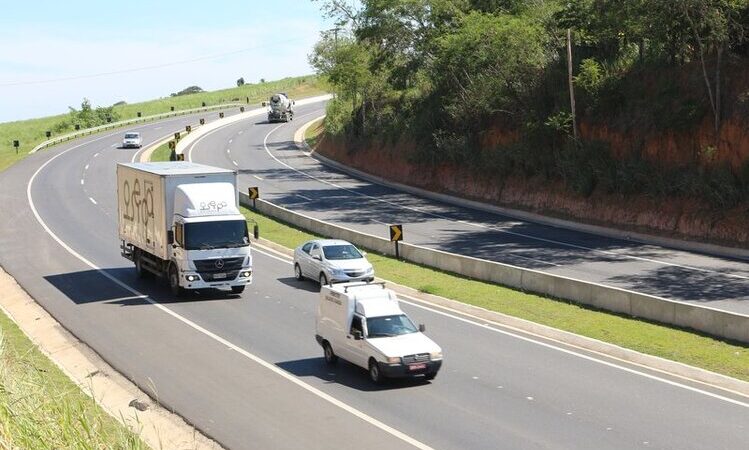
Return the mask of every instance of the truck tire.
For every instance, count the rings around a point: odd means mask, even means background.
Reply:
[[[177,297],[182,297],[186,291],[179,284],[179,275],[176,267],[174,264],[170,264],[168,271],[168,280],[170,288],[172,294]]]
[[[243,286],[232,286],[231,288],[231,292],[234,294],[240,294],[244,292],[246,286],[242,285]]]
[[[323,347],[324,353],[324,357],[326,364],[331,365],[335,364],[338,360],[338,356],[334,353],[332,348],[328,342],[324,340]]]
[[[371,381],[375,384],[381,384],[383,381],[383,376],[380,371],[379,367],[376,361],[372,358],[370,358],[369,363],[369,376]]]

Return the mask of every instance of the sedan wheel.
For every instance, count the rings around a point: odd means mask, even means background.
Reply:
[[[298,263],[294,265],[294,269],[295,275],[296,280],[301,281],[305,278],[304,277],[301,270],[300,266]]]
[[[328,283],[328,279],[325,273],[321,273],[319,278],[319,282],[321,286],[327,285]]]

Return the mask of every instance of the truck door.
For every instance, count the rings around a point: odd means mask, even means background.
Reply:
[[[184,224],[180,222],[175,222],[174,227],[174,242],[171,246],[171,251],[169,252],[180,265],[182,268],[182,262],[186,259],[185,250],[185,241]]]
[[[351,327],[347,335],[346,343],[347,353],[347,358],[350,362],[360,366],[366,368],[368,363],[368,358],[365,350],[365,331],[363,325],[364,321],[362,317],[355,314],[352,319]],[[362,337],[360,340],[356,340],[353,335],[355,331],[359,331]]]

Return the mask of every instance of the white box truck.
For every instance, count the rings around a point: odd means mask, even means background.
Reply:
[[[185,162],[166,162],[162,163],[118,163],[117,171],[118,219],[122,256],[134,262],[138,276],[154,274],[167,279],[173,294],[179,296],[186,290],[219,289],[240,293],[252,282],[252,259],[246,220],[239,210],[235,171]]]
[[[316,320],[316,340],[322,347],[326,363],[334,364],[339,357],[368,370],[370,378],[374,383],[380,383],[384,378],[422,376],[428,380],[434,379],[441,367],[443,359],[442,349],[423,333],[424,325],[415,326],[411,320],[400,308],[395,293],[385,287],[383,283],[350,282],[342,284],[321,286]]]

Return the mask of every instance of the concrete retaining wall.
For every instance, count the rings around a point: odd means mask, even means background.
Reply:
[[[615,312],[695,330],[719,337],[749,343],[749,316],[737,314],[620,289],[495,262],[440,251],[406,243],[400,243],[400,256],[405,260],[476,279],[504,285],[525,291],[567,300]],[[320,235],[347,240],[357,245],[385,255],[394,256],[394,245],[386,239],[335,225],[294,212],[258,198],[256,205],[259,212]],[[248,207],[253,207],[247,193],[240,192],[240,203]]]

